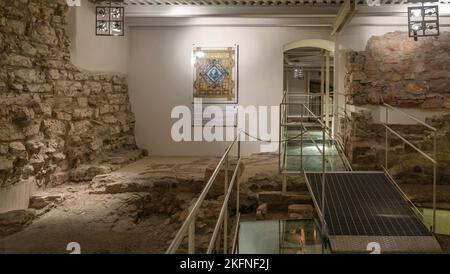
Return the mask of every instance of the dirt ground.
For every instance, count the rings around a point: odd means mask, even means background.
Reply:
[[[0,240],[0,253],[67,253],[66,248],[69,242],[76,242],[80,244],[82,253],[163,253],[167,247],[168,243],[178,225],[173,226],[167,225],[167,217],[155,215],[149,216],[142,220],[137,220],[136,211],[136,205],[142,196],[138,194],[90,195],[86,186],[77,186],[75,192],[60,205],[46,213],[22,231]]]
[[[68,243],[75,242],[81,244],[81,253],[164,253],[173,237],[181,224],[174,214],[161,213],[145,207],[148,202],[148,193],[143,190],[125,190],[112,193],[96,193],[100,189],[88,183],[65,185],[51,190],[51,193],[60,195],[64,197],[64,201],[54,206],[35,220],[23,230],[0,240],[0,253],[67,253],[66,248]],[[212,159],[208,158],[189,158],[145,158],[112,173],[114,182],[118,184],[125,183],[134,176],[141,175],[148,179],[157,176],[167,176],[167,181],[175,175],[179,177],[189,177],[194,181],[203,179],[205,168]],[[149,181],[142,180],[139,184],[144,185]]]
[[[67,184],[44,191],[44,197],[53,196],[63,197],[63,201],[36,211],[37,217],[21,231],[0,239],[0,253],[70,253],[66,249],[68,243],[75,242],[81,244],[81,253],[164,253],[181,225],[192,199],[198,196],[205,183],[205,170],[215,167],[219,159],[214,157],[147,157],[109,174],[97,176],[91,183]],[[280,188],[279,178],[272,178],[271,176],[277,177],[276,157],[262,155],[257,158],[246,159],[253,166],[243,171],[242,180],[246,182],[255,176],[257,182],[269,189]],[[207,201],[197,222],[198,237],[197,244],[203,248],[209,241],[209,237],[215,224],[221,205],[217,198]],[[245,208],[245,200],[249,200],[248,204],[255,203],[255,195],[249,195],[243,192],[241,197]],[[223,195],[223,186],[219,183],[211,192],[219,192],[218,196]],[[186,251],[185,245],[181,245],[180,252]],[[160,195],[155,197],[150,194],[159,191]],[[244,182],[240,187],[248,189]],[[249,205],[250,211],[255,206]],[[166,195],[172,192],[177,195]]]

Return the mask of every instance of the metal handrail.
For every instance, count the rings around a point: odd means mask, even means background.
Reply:
[[[322,127],[323,128],[329,131],[331,131],[331,129],[321,121],[322,120],[310,110],[306,105],[302,104],[305,109],[314,117],[312,118],[315,118]],[[330,137],[332,136],[330,135],[329,135]],[[327,134],[329,134],[328,132]]]
[[[433,131],[437,131],[438,130],[434,127],[429,125],[416,117],[405,112],[388,104],[383,102],[383,105],[388,108],[401,114],[402,114],[407,117],[413,120],[414,121],[419,123],[424,126]]]
[[[436,232],[436,228],[437,190],[437,129],[429,125],[417,118],[411,115],[388,104],[384,103],[383,99],[381,98],[385,107],[385,121],[384,125],[385,129],[385,162],[383,168],[388,176],[394,181],[393,177],[389,173],[388,155],[389,151],[389,140],[388,142],[389,135],[388,133],[390,132],[399,138],[405,143],[421,154],[423,156],[432,163],[433,167],[433,180],[432,185],[433,207],[432,228],[432,232]],[[401,114],[415,121],[433,131],[434,134],[433,139],[433,157],[429,156],[427,153],[420,149],[404,137],[389,126],[389,109]]]
[[[327,97],[327,95],[323,94],[312,94],[296,93],[290,93],[286,95],[288,96],[287,97],[316,97]],[[329,95],[328,97],[330,97]]]
[[[404,142],[407,144],[422,155],[434,164],[438,163],[437,162],[437,161],[428,155],[428,154],[421,150],[416,146],[409,141],[394,130],[390,127],[388,125],[384,125],[387,130],[388,130],[399,138]]]
[[[235,225],[236,223],[235,230],[232,245],[231,253],[234,254],[236,253],[236,249],[238,248],[238,241],[239,227],[241,215],[239,212],[236,217],[236,220]]]
[[[424,215],[423,214],[412,201],[407,195],[401,188],[395,180],[385,168],[383,166],[383,169],[389,180],[394,186],[401,195],[413,208],[416,213],[417,214],[423,219],[424,219]]]
[[[224,221],[224,217],[226,213],[228,206],[229,199],[233,190],[241,160],[240,158],[237,163],[237,165],[235,169],[227,192],[218,218],[216,225],[207,250],[207,254],[211,254],[219,232],[221,226]],[[224,251],[226,252],[226,247]],[[226,241],[226,239],[223,240]]]
[[[344,146],[338,138],[335,138],[336,148],[340,150],[341,153],[339,154],[345,163],[348,169],[348,170],[353,171],[353,166],[352,168],[351,164],[346,155],[345,152]]]
[[[238,163],[241,161],[240,153],[240,140],[238,139],[239,133],[237,135],[232,143],[225,151],[219,162],[203,190],[194,205],[191,209],[186,219],[180,228],[175,236],[165,254],[173,254],[177,251],[187,232],[188,232],[189,242],[188,240],[189,248],[188,246],[189,253],[195,253],[195,220],[201,206],[209,191],[214,183],[216,178],[225,163],[227,167],[225,171],[225,184],[227,187],[228,181],[228,165],[229,155],[231,150],[237,142],[238,146]],[[236,174],[239,168],[239,164],[238,164],[235,169],[234,173]],[[237,201],[237,210],[239,210],[239,201]],[[228,218],[228,214],[226,214],[226,218]],[[226,233],[226,229],[224,229],[224,233]]]
[[[324,213],[322,212],[322,208],[319,204],[315,196],[311,185],[308,178],[307,174],[305,170],[303,170],[305,177],[306,184],[309,191],[312,195],[311,195],[313,203],[317,210],[317,213],[321,222],[322,226],[322,231],[324,234],[325,237],[327,235],[325,235],[327,223],[325,219]],[[322,176],[325,176],[326,172],[322,172]],[[323,196],[322,199],[324,198]]]
[[[283,101],[280,105],[280,125],[281,129],[279,133],[280,137],[279,152],[279,173],[283,173],[286,161],[283,156],[286,150],[285,146],[286,142],[282,142],[283,138],[283,135],[285,132],[284,128],[290,125],[286,121],[286,106],[300,106],[308,112],[310,116],[304,116],[302,110],[300,118],[304,118],[306,117],[314,119],[319,123],[322,128],[324,135],[328,135],[329,138],[333,139],[331,132],[332,131],[328,126],[324,124],[320,117],[319,117],[308,107],[303,103],[291,103]],[[310,135],[303,123],[301,123],[301,126],[310,137],[315,145],[318,149],[321,154],[325,157],[325,153],[318,146]],[[324,142],[323,147],[325,145],[326,140],[324,136]],[[324,163],[330,161],[325,158]]]
[[[311,134],[306,128],[303,124],[303,129],[309,137],[309,138],[313,143],[320,153],[321,154],[323,154],[322,148],[321,150],[319,146],[317,143],[314,139]],[[330,162],[327,159],[325,160],[328,162]]]

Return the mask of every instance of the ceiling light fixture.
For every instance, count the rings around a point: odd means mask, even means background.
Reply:
[[[408,7],[408,21],[409,37],[414,37],[414,41],[418,41],[418,37],[436,36],[440,36],[439,27],[439,5],[431,6],[425,6],[423,1],[421,0],[422,6],[416,7]]]
[[[120,2],[109,1],[109,6],[96,6],[96,36],[124,36],[124,7],[122,7]]]
[[[298,67],[294,69],[294,78],[300,80],[304,80],[304,69],[302,67]]]

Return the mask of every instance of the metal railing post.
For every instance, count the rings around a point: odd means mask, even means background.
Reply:
[[[228,156],[230,151],[234,146],[238,139],[235,139],[231,145],[227,148],[213,172],[206,185],[202,191],[194,204],[189,211],[188,215],[173,239],[165,253],[168,254],[174,254],[177,250],[187,235],[188,235],[188,250],[192,252],[195,251],[195,220],[202,204],[204,201],[208,193],[226,162],[228,163]],[[223,220],[223,216],[219,219]],[[228,197],[227,199],[227,206],[228,204]]]
[[[389,146],[388,133],[388,129],[386,126],[385,131],[385,167],[387,171],[388,169],[388,152]],[[388,120],[388,109],[389,108],[385,107],[385,125],[388,125],[389,121]]]
[[[283,157],[284,165],[284,169],[287,169],[287,165],[288,153],[287,148],[288,150],[288,143],[287,139],[288,125],[287,127],[288,116],[287,114],[288,110],[286,106],[287,105],[283,105],[283,128],[283,135],[282,137],[284,141],[283,142],[283,153],[284,153]]]
[[[324,227],[325,219],[325,176],[326,175],[325,170],[326,172],[325,155],[326,151],[325,150],[325,142],[326,137],[325,132],[326,128],[324,126],[323,129],[323,134],[322,157],[322,199],[321,203],[322,211],[322,227]]]
[[[347,113],[347,98],[348,97],[344,96],[344,136],[348,135],[347,134],[348,126]],[[344,140],[344,144],[345,154],[347,151],[347,146],[348,140]],[[348,117],[349,119],[351,118],[349,117]]]
[[[224,236],[223,242],[224,240],[223,247],[223,253],[226,254],[227,254],[228,244],[228,217],[229,219],[228,212],[228,205],[226,205],[224,214],[224,218],[223,231]],[[227,153],[225,165],[224,184],[224,195],[227,195],[228,189],[229,180],[228,180],[229,160],[229,156]]]
[[[237,155],[238,153],[238,159],[242,158],[241,157],[241,144],[240,137],[240,133],[239,131],[238,138],[238,150]]]
[[[236,179],[236,215],[237,217],[240,213],[240,188],[239,175]],[[238,140],[238,165],[241,158],[241,154],[240,150],[241,148],[241,143],[239,139]],[[239,168],[239,166],[236,167]]]
[[[301,141],[300,152],[300,168],[302,171],[303,167],[303,130],[304,132],[303,128],[304,124],[303,126],[303,104],[301,107],[302,112],[301,110],[301,137],[300,135],[301,140],[299,141]]]
[[[236,217],[239,216],[240,212],[240,186],[239,175],[236,179],[236,192],[237,190],[236,195]]]
[[[190,254],[194,254],[195,252],[195,233],[196,219],[194,218],[191,223],[189,227],[188,236],[188,253]]]
[[[433,208],[431,230],[434,234],[436,231],[436,227],[437,219],[436,221],[437,197],[437,167],[438,163],[437,158],[437,128],[436,128],[417,118],[401,110],[383,102],[383,104],[386,109],[386,121],[384,125],[386,130],[385,153],[385,166],[384,170],[387,175],[395,182],[393,178],[389,174],[388,168],[388,164],[389,136],[388,137],[389,132],[394,135],[423,156],[427,159],[432,162],[433,166],[432,198]],[[433,131],[433,155],[431,156],[409,141],[388,125],[389,121],[389,109],[401,114],[418,123],[432,131]],[[405,198],[415,207],[415,206],[405,194]],[[401,190],[399,186],[397,184],[397,189]]]
[[[283,142],[282,137],[283,128],[282,123],[282,104],[281,102],[279,109],[279,124],[280,128],[279,133],[279,173],[281,174],[284,168],[283,165],[284,165],[284,161],[282,161],[282,157],[285,157],[281,154],[283,154],[282,147],[285,144],[281,143]]]
[[[437,181],[437,131],[434,132],[433,143],[433,157],[436,162],[433,163],[433,217],[432,232],[435,233],[436,231],[436,213],[437,187],[436,185]]]

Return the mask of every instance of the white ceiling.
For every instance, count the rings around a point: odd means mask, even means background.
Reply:
[[[344,0],[124,0],[124,5],[141,5],[164,6],[178,6],[182,5],[203,6],[294,6],[337,6],[344,2]],[[381,4],[404,4],[408,2],[414,2],[410,0],[381,0]],[[360,5],[364,4],[367,2],[364,0],[357,0]],[[446,0],[439,0],[443,3],[449,2]]]
[[[343,0],[124,0],[127,23],[130,27],[151,26],[159,27],[178,26],[253,26],[308,27],[322,27],[331,28],[336,20],[337,15]],[[353,23],[363,25],[388,25],[403,26],[407,24],[407,6],[412,6],[413,4],[404,5],[407,0],[380,0],[383,6],[371,7],[363,4],[366,0],[356,0],[360,2],[357,6],[357,11],[352,21]],[[450,22],[450,5],[441,4],[442,8],[440,14],[442,26],[448,27]],[[390,16],[389,20],[382,19]],[[443,2],[450,0],[439,0]]]

